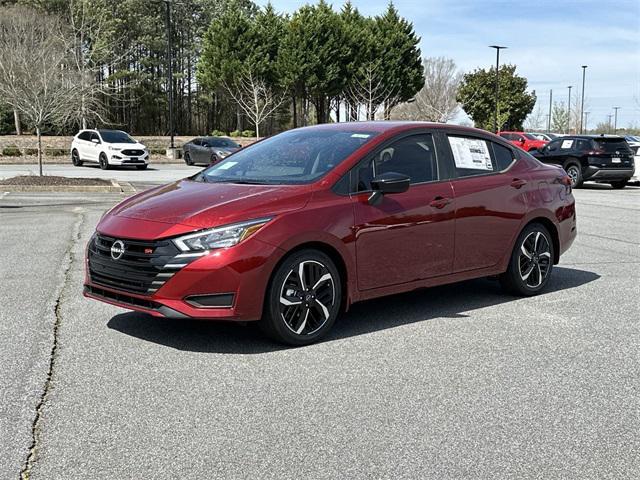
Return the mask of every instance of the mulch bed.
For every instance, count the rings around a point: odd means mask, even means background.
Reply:
[[[0,185],[38,186],[111,186],[112,182],[108,180],[96,178],[72,178],[57,176],[43,175],[45,176],[29,175],[23,175],[0,180]]]

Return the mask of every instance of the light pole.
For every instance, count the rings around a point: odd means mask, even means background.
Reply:
[[[496,49],[496,66],[495,89],[495,100],[494,123],[494,133],[498,133],[498,120],[499,108],[498,104],[499,100],[499,60],[500,50],[508,48],[509,47],[495,45],[491,45],[490,48]]]
[[[167,58],[168,80],[168,95],[169,119],[170,147],[172,150],[175,148],[174,141],[173,93],[173,80],[172,63],[171,18],[171,0],[164,0],[166,7],[166,23],[167,45]]]
[[[549,111],[548,118],[548,124],[547,133],[550,133],[551,131],[552,111],[552,104],[553,92],[551,88],[550,93]]]
[[[586,111],[588,112],[584,112],[584,128],[587,132],[588,130],[588,124],[587,119],[588,121],[588,116],[590,112]],[[581,122],[581,134],[582,132],[582,120]]]
[[[568,109],[567,128],[567,133],[571,134],[571,117],[570,119],[571,111],[571,92],[572,86],[568,86]]]
[[[614,132],[612,133],[616,134],[617,132],[617,123],[618,109],[620,109],[620,107],[618,106],[614,106],[616,107],[613,107],[615,113],[614,114]]]
[[[607,115],[608,119],[608,133],[610,133],[612,128],[612,120],[613,114],[609,114]]]
[[[581,103],[581,114],[580,119],[581,117],[580,126],[580,132],[582,135],[583,131],[583,123],[582,121],[584,109],[584,99],[585,81],[585,77],[587,65],[582,65],[581,68],[583,69],[582,82],[582,89],[581,96],[582,94]],[[585,122],[586,124],[586,120],[585,118]]]

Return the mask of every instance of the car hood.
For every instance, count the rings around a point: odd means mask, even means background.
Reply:
[[[116,148],[121,149],[144,149],[145,147],[143,144],[139,143],[107,143],[106,145]]]
[[[206,228],[252,219],[275,215],[304,207],[310,198],[309,190],[299,186],[249,185],[226,183],[204,183],[186,179],[146,191],[121,203],[109,212],[108,217],[132,219],[169,224],[179,224],[197,229]]]

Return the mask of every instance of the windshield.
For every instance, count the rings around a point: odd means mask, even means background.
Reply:
[[[610,138],[608,139],[604,138],[602,139],[595,139],[594,141],[596,148],[602,150],[607,153],[614,153],[617,151],[626,151],[630,150],[628,145],[624,139],[618,138]]]
[[[207,138],[206,141],[210,147],[227,148],[239,148],[239,145],[233,141],[229,139],[223,138]]]
[[[99,130],[100,135],[105,143],[138,143],[132,139],[129,135],[122,131],[112,130]]]
[[[358,131],[341,131],[330,129],[305,129],[291,130],[256,143],[234,154],[227,159],[210,167],[193,178],[197,181],[260,184],[304,184],[313,182],[326,174],[359,148],[373,138],[377,133]]]

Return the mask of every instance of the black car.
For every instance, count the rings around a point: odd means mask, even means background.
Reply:
[[[190,141],[183,145],[183,152],[185,163],[189,165],[201,164],[208,165],[216,163],[242,147],[229,138],[219,137],[199,137]]]
[[[634,172],[634,164],[633,151],[622,136],[571,135],[557,138],[553,140],[539,150],[531,152],[537,159],[545,163],[556,164],[562,166],[571,178],[573,187],[580,187],[584,181],[591,181],[610,184],[615,189],[624,188]]]

